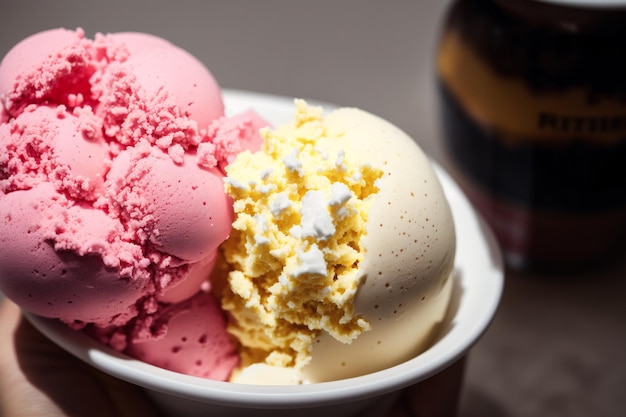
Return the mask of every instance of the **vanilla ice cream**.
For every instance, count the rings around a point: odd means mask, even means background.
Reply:
[[[227,190],[234,201],[235,219],[230,238],[221,246],[230,271],[222,305],[233,316],[228,328],[243,344],[242,365],[231,381],[247,383],[301,383],[326,381],[355,376],[383,369],[413,357],[428,346],[445,314],[450,299],[455,248],[455,232],[451,213],[439,182],[427,158],[412,139],[393,125],[364,111],[352,108],[341,108],[324,117],[321,109],[298,100],[295,121],[274,130],[265,129],[262,150],[255,153],[243,152],[227,168]]]

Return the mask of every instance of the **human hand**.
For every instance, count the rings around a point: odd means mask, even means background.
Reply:
[[[156,408],[140,388],[102,373],[61,349],[36,330],[21,314],[20,309],[12,302],[5,300],[0,306],[0,389],[0,417],[28,417],[32,416],[61,417],[105,417],[116,416],[125,417],[138,416],[155,417],[159,415]]]

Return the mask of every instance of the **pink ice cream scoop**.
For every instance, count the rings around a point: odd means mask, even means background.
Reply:
[[[43,316],[61,318],[70,323],[74,321],[121,324],[136,315],[135,303],[151,285],[149,274],[138,274],[122,278],[118,268],[107,265],[108,260],[102,256],[104,251],[109,249],[111,236],[119,234],[121,226],[101,211],[73,204],[63,195],[57,192],[50,183],[41,183],[33,188],[9,193],[0,197],[0,281],[3,293],[23,308]],[[117,248],[137,257],[140,253],[140,247],[130,244],[122,245]]]
[[[145,362],[167,369],[189,375],[220,380],[227,380],[232,370],[239,362],[239,354],[230,342],[229,335],[225,328],[224,312],[220,309],[219,302],[208,292],[200,291],[192,298],[180,303],[169,306],[161,311],[157,319],[168,322],[161,338],[132,342],[127,349],[127,353]]]
[[[92,41],[80,30],[53,29],[27,37],[7,54],[0,65],[0,290],[24,308],[42,316],[57,318],[77,328],[101,329],[93,333],[115,335],[107,341],[117,349],[163,337],[167,319],[180,316],[196,310],[207,314],[206,334],[212,333],[225,347],[217,350],[227,358],[232,347],[223,335],[224,325],[205,296],[196,296],[214,266],[216,249],[229,235],[233,216],[232,203],[224,191],[224,167],[243,149],[257,150],[262,142],[258,129],[268,123],[252,112],[225,117],[220,87],[205,66],[189,53],[159,37],[140,33],[97,34]],[[231,371],[210,374],[220,379]]]

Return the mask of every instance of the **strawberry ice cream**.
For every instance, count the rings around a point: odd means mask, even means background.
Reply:
[[[120,351],[131,344],[138,355],[148,354],[135,343],[163,337],[168,319],[198,308],[215,317],[206,337],[221,341],[220,354],[232,369],[233,348],[225,332],[222,315],[210,294],[199,291],[214,264],[217,247],[229,236],[233,215],[231,200],[224,192],[224,167],[243,149],[257,150],[261,142],[258,130],[267,123],[252,111],[225,118],[221,92],[211,73],[195,57],[159,37],[138,33],[97,34],[93,40],[86,38],[82,30],[55,29],[35,34],[16,45],[2,60],[0,71],[0,290],[23,308],[41,316],[57,318],[76,328],[85,328]],[[228,378],[228,368],[212,377]]]
[[[222,311],[210,293],[205,291],[200,291],[193,297],[180,303],[168,305],[159,312],[157,319],[167,323],[168,330],[163,337],[144,341],[137,341],[131,342],[126,351],[130,355],[157,366],[185,374],[205,378],[221,380],[227,380],[233,368],[239,361],[238,353],[234,348],[227,333],[223,330],[226,324]]]

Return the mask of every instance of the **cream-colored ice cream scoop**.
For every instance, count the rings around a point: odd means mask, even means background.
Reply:
[[[456,245],[455,230],[450,209],[440,184],[428,159],[412,138],[385,120],[364,111],[352,108],[342,108],[330,114],[326,119],[326,126],[340,138],[345,153],[355,161],[366,162],[383,170],[384,174],[378,181],[379,190],[368,213],[367,234],[363,239],[364,259],[358,269],[361,282],[354,301],[355,313],[366,318],[371,325],[371,330],[363,333],[350,344],[343,344],[322,333],[314,346],[311,363],[303,369],[304,378],[313,381],[324,381],[356,376],[383,369],[409,359],[428,347],[448,307],[452,285],[452,274]]]
[[[231,295],[225,297],[225,306],[234,317],[232,329],[248,350],[243,357],[244,368],[233,376],[233,382],[258,383],[322,382],[356,376],[384,369],[411,358],[427,348],[446,312],[450,299],[456,240],[452,215],[443,191],[429,161],[417,144],[401,130],[381,118],[356,108],[341,108],[325,117],[298,101],[295,123],[267,135],[262,154],[241,157],[230,168],[227,187],[234,199],[237,218],[233,226],[235,242],[226,246],[226,257],[234,268],[230,280]]]

